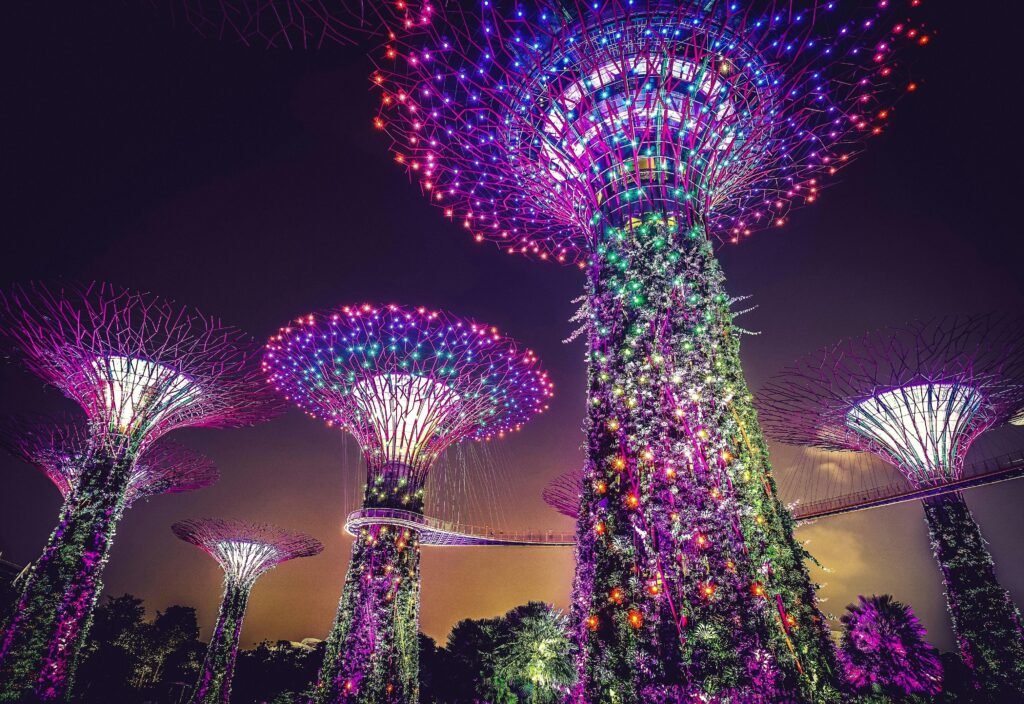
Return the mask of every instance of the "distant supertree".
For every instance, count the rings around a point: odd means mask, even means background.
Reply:
[[[638,701],[641,686],[682,696],[797,690],[817,700],[834,695],[835,658],[788,514],[777,498],[765,447],[738,360],[739,330],[711,241],[740,242],[755,229],[784,224],[789,207],[817,200],[826,179],[850,160],[863,138],[881,132],[891,112],[886,93],[915,88],[904,80],[896,49],[931,39],[887,1],[857,4],[843,0],[524,0],[483,0],[474,11],[452,2],[420,33],[400,36],[383,47],[373,79],[384,89],[377,124],[394,138],[395,159],[420,179],[425,193],[479,241],[492,240],[508,252],[577,265],[587,273],[587,296],[579,315],[589,339],[588,455],[578,533],[573,615],[582,693],[596,701]]]
[[[32,564],[18,602],[0,639],[0,700],[59,699],[65,696],[101,585],[100,579],[118,522],[125,507],[137,460],[164,434],[177,428],[191,426],[223,427],[249,425],[266,417],[276,406],[266,392],[255,363],[256,346],[241,332],[171,302],[104,284],[95,284],[80,288],[49,289],[40,285],[17,287],[0,297],[1,330],[33,372],[80,404],[86,412],[89,436],[71,496],[63,505],[58,522],[41,556]]]
[[[85,421],[76,417],[67,416],[58,418],[14,419],[0,425],[0,445],[13,455],[42,472],[57,488],[65,500],[71,498],[89,451],[89,431]],[[220,476],[214,463],[203,455],[177,443],[164,439],[152,446],[141,455],[133,466],[124,497],[124,509],[129,508],[135,501],[163,494],[188,492],[214,485]]]
[[[295,558],[315,556],[322,552],[323,546],[319,541],[302,533],[285,530],[271,525],[219,519],[194,519],[175,523],[171,529],[177,537],[198,547],[215,559],[224,571],[224,591],[217,621],[210,639],[200,677],[189,704],[228,704],[240,633],[251,589],[260,576],[282,563]]]
[[[893,697],[900,698],[915,695],[936,695],[941,692],[943,670],[938,651],[926,639],[926,631],[910,607],[894,600],[891,595],[859,597],[859,604],[850,604],[841,619],[845,627],[840,648],[840,657],[850,682],[858,692],[883,695],[889,702]]]
[[[553,509],[565,516],[576,519],[580,506],[580,498],[583,490],[584,478],[582,470],[577,469],[565,472],[554,479],[544,488],[542,496],[545,502]]]
[[[1024,697],[1024,635],[1020,616],[1007,591],[999,585],[985,541],[961,493],[942,491],[944,484],[960,479],[965,457],[974,439],[987,429],[1005,423],[1024,403],[1024,323],[992,315],[979,317],[949,317],[881,331],[835,344],[802,360],[773,378],[758,399],[768,435],[782,442],[839,451],[870,451],[898,469],[914,486],[935,489],[923,502],[934,555],[944,576],[948,606],[963,661],[973,672],[976,686],[996,696]]]
[[[159,4],[168,4],[172,17],[182,20],[202,36],[265,49],[319,49],[326,46],[355,44],[365,38],[388,36],[389,32],[407,32],[430,23],[434,9],[429,0],[158,0]]]
[[[363,509],[379,520],[357,534],[334,628],[329,639],[315,695],[316,702],[404,703],[418,700],[419,541],[414,519],[423,512],[425,476],[438,456],[448,447],[463,440],[485,440],[506,435],[546,408],[553,388],[534,353],[498,333],[495,328],[422,308],[362,305],[298,319],[269,340],[263,364],[273,386],[304,410],[354,435],[368,467]]]

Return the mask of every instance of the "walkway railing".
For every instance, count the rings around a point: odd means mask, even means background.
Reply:
[[[881,506],[900,503],[1009,480],[1024,476],[1024,450],[1005,455],[977,462],[965,468],[961,479],[938,486],[914,487],[905,482],[849,493],[835,497],[798,504],[792,513],[798,522]]]
[[[403,509],[383,508],[365,508],[351,513],[346,520],[345,529],[350,535],[355,535],[359,529],[373,525],[391,525],[418,531],[421,545],[448,546],[466,546],[481,545],[504,546],[569,546],[575,544],[575,533],[530,530],[524,531],[497,531],[485,526],[463,524],[446,521]]]

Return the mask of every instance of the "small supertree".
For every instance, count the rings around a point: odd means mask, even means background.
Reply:
[[[65,697],[101,585],[101,576],[119,519],[123,513],[137,460],[161,437],[174,429],[189,426],[223,427],[248,425],[267,417],[277,406],[260,379],[253,340],[236,330],[172,302],[104,284],[50,289],[40,285],[17,287],[0,296],[0,331],[14,346],[28,368],[76,402],[87,412],[88,445],[70,493],[42,555],[31,566],[18,602],[0,637],[0,700],[53,700]]]
[[[543,499],[548,505],[559,513],[576,520],[580,506],[580,500],[583,490],[584,479],[582,469],[566,471],[554,479],[544,488],[542,495]]]
[[[79,477],[89,452],[89,436],[88,427],[82,418],[68,417],[12,420],[0,425],[0,445],[12,454],[40,471],[53,483],[66,501],[72,498]],[[129,508],[135,501],[165,494],[188,492],[214,485],[220,476],[214,463],[203,455],[177,443],[164,439],[152,446],[141,455],[132,468],[125,494],[124,509]]]
[[[900,47],[930,40],[902,11],[919,0],[857,4],[827,0],[482,0],[474,10],[453,2],[420,32],[399,35],[382,48],[374,81],[384,89],[377,124],[394,138],[394,158],[420,180],[425,193],[478,240],[498,242],[505,251],[577,265],[587,273],[587,296],[580,313],[589,342],[588,453],[579,513],[573,613],[581,696],[598,702],[639,701],[641,688],[679,698],[715,695],[804,696],[820,700],[837,695],[834,652],[803,561],[807,553],[792,535],[793,521],[777,497],[765,446],[739,364],[739,330],[711,242],[740,242],[756,229],[784,224],[789,207],[817,200],[825,180],[850,160],[864,137],[882,132],[891,112],[888,94],[910,89],[897,56]]]
[[[891,595],[859,597],[859,603],[849,605],[841,620],[844,625],[840,650],[840,657],[849,681],[859,693],[883,695],[885,701],[917,695],[936,695],[941,692],[943,670],[938,652],[926,639],[927,632],[910,607],[894,600]]]
[[[158,0],[162,4],[167,5],[173,18],[182,20],[202,36],[261,48],[284,49],[318,49],[326,46],[355,44],[368,37],[382,37],[393,31],[408,32],[430,22],[434,8],[430,1],[407,0]]]
[[[229,704],[231,684],[237,657],[239,637],[250,593],[256,580],[266,572],[291,559],[315,556],[322,552],[323,546],[319,541],[302,533],[286,530],[271,525],[219,519],[194,519],[175,523],[171,529],[177,537],[198,547],[215,559],[224,571],[224,591],[218,617],[211,636],[198,682],[189,702],[193,704]]]
[[[464,440],[487,440],[515,430],[547,406],[553,387],[532,351],[522,348],[492,327],[423,308],[362,305],[298,319],[269,340],[263,363],[272,385],[301,408],[354,435],[368,467],[364,505],[380,522],[358,531],[340,603],[316,688],[315,700],[322,703],[359,702],[368,704],[416,702],[418,694],[419,542],[417,531],[394,524],[395,516],[416,517],[424,508],[424,482],[431,465],[447,447]]]
[[[974,673],[975,686],[995,696],[1024,696],[1024,633],[1019,612],[997,580],[993,562],[979,528],[960,492],[942,492],[943,485],[960,478],[968,449],[981,432],[1007,422],[1024,402],[1024,322],[991,315],[976,317],[948,317],[880,331],[836,344],[805,358],[772,379],[759,396],[761,415],[770,436],[782,442],[838,451],[870,451],[898,469],[913,486],[935,489],[923,502],[934,555],[944,576],[948,606],[963,661]]]

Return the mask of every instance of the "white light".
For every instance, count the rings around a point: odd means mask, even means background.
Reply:
[[[953,384],[929,384],[925,383],[886,391],[859,403],[847,413],[846,420],[848,427],[877,444],[915,484],[928,484],[958,477],[961,470],[963,434],[983,402],[982,396],[972,387]]]
[[[457,408],[461,396],[443,384],[426,377],[398,374],[385,374],[366,379],[353,386],[352,393],[360,410],[373,427],[384,455],[381,460],[408,463],[420,458],[430,440],[438,433],[446,419],[450,419]]]
[[[1022,408],[1008,421],[1013,425],[1020,426],[1024,426],[1024,408]]]
[[[92,364],[94,370],[103,382],[102,389],[103,401],[109,413],[110,422],[125,432],[135,432],[145,427],[150,427],[160,419],[191,400],[193,396],[191,380],[170,368],[154,363],[134,358],[114,356],[94,360]]]
[[[273,561],[277,551],[273,545],[260,542],[230,541],[222,541],[215,544],[214,549],[215,554],[223,569],[233,577],[242,582],[252,582],[262,574]]]

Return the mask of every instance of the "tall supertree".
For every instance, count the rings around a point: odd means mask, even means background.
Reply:
[[[943,671],[938,651],[926,641],[926,631],[910,607],[894,600],[891,595],[858,597],[859,603],[849,605],[846,613],[841,618],[844,628],[840,650],[840,656],[849,681],[859,693],[880,695],[883,701],[901,700],[913,696],[935,696],[941,692]]]
[[[997,581],[993,562],[979,528],[960,492],[942,490],[945,485],[961,478],[964,459],[975,438],[988,429],[1006,423],[1024,402],[1024,322],[992,315],[976,317],[948,317],[880,331],[836,344],[801,360],[770,381],[758,399],[768,435],[782,442],[839,451],[863,451],[875,454],[900,471],[913,486],[932,490],[923,502],[933,553],[944,577],[948,605],[962,659],[974,675],[976,687],[999,700],[1024,698],[1024,634],[1019,613],[1006,590]]]
[[[496,241],[507,251],[580,266],[586,273],[587,295],[580,315],[589,343],[588,455],[581,503],[573,607],[581,699],[634,702],[651,696],[802,696],[821,701],[834,695],[835,659],[790,518],[777,497],[764,442],[739,364],[739,332],[711,242],[738,242],[759,227],[783,225],[790,206],[816,201],[825,179],[850,160],[862,138],[882,131],[891,111],[884,95],[905,86],[896,48],[930,40],[886,1],[864,5],[838,0],[599,0],[482,0],[474,11],[453,3],[423,31],[387,43],[373,79],[384,91],[377,125],[395,138],[395,159],[421,180],[424,191],[478,240]]]
[[[75,473],[73,487],[41,556],[31,566],[18,602],[0,637],[0,700],[55,700],[65,697],[85,637],[116,527],[128,500],[137,461],[168,431],[187,426],[229,427],[249,425],[264,418],[277,407],[274,398],[267,393],[255,362],[258,348],[245,334],[169,301],[102,283],[78,288],[15,287],[0,297],[1,329],[31,371],[75,401],[86,411],[88,430],[86,450]]]
[[[445,449],[463,440],[489,440],[515,430],[546,406],[554,388],[533,353],[489,326],[423,308],[362,305],[298,319],[269,340],[263,363],[272,384],[302,409],[350,433],[357,440],[368,468],[363,511],[379,521],[361,529],[356,537],[338,611],[316,688],[315,702],[405,703],[418,701],[419,537],[413,526],[424,509],[424,483],[430,467]]]
[[[316,556],[322,552],[323,546],[319,541],[302,533],[286,530],[270,525],[220,519],[194,519],[175,523],[171,529],[177,537],[198,547],[215,559],[224,571],[224,590],[218,617],[209,642],[200,676],[189,704],[228,704],[242,625],[251,590],[258,577],[282,563],[296,558]]]
[[[82,469],[89,452],[89,429],[83,419],[68,416],[59,418],[17,419],[0,425],[0,445],[13,455],[42,472],[56,487],[66,502],[72,498]],[[165,439],[155,444],[142,454],[133,466],[125,493],[124,508],[129,508],[135,501],[163,494],[188,492],[214,485],[220,475],[212,460],[186,447]]]

